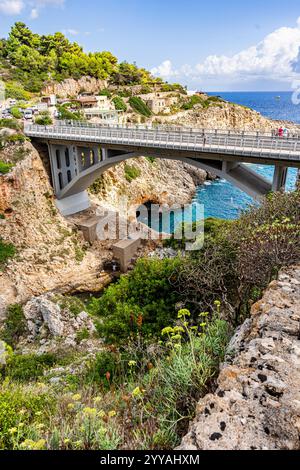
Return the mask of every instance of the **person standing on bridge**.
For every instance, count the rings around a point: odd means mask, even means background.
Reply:
[[[279,137],[283,137],[284,133],[284,131],[282,127],[283,126],[281,126],[278,131],[278,135]]]

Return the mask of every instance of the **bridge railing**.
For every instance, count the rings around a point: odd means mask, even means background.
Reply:
[[[149,130],[167,132],[180,132],[195,134],[208,134],[223,135],[254,136],[260,136],[279,137],[278,131],[274,130],[272,131],[250,130],[228,129],[229,130],[218,128],[195,128],[183,126],[171,125],[163,125],[151,124],[147,125],[143,124],[122,124],[100,123],[93,123],[85,121],[59,120],[54,124],[57,126],[67,127],[71,126],[77,128],[112,129]],[[290,131],[283,137],[286,139],[300,139],[300,125],[299,127],[299,131]]]
[[[300,140],[296,139],[281,138],[264,134],[260,135],[232,134],[226,131],[205,133],[200,132],[170,131],[155,129],[139,129],[110,127],[72,126],[71,125],[47,126],[30,125],[26,127],[25,133],[30,136],[51,139],[66,140],[86,142],[96,142],[106,144],[111,144],[152,149],[161,149],[184,150],[199,152],[224,153],[235,155],[257,156],[267,158],[288,158],[292,160],[300,161]]]

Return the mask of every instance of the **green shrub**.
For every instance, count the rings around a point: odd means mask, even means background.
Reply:
[[[78,297],[72,296],[58,296],[56,300],[59,305],[60,309],[65,309],[72,313],[75,317],[86,310],[86,308],[84,304]]]
[[[5,368],[5,376],[11,378],[9,379],[24,382],[33,381],[38,379],[39,377],[43,376],[44,371],[52,367],[56,364],[57,359],[54,354],[49,354],[37,355],[33,354],[25,355],[18,355],[14,354],[9,360]]]
[[[24,90],[24,88],[19,84],[14,82],[12,83],[6,83],[6,88],[5,90],[6,98],[9,98],[19,100],[23,100],[27,101],[31,99],[31,94]]]
[[[159,424],[159,431],[154,437],[155,444],[162,448],[174,448],[180,441],[180,432],[187,426],[189,421],[194,414],[198,399],[206,394],[209,386],[219,370],[219,365],[224,359],[231,332],[227,322],[214,316],[210,323],[207,319],[206,314],[201,314],[201,324],[196,327],[187,317],[191,314],[187,309],[179,312],[175,328],[167,328],[163,333],[166,338],[167,344],[170,354],[160,359],[151,375],[153,393],[150,400],[155,409],[155,414]],[[181,317],[182,312],[187,314]]]
[[[127,111],[127,107],[125,102],[124,101],[120,96],[117,96],[112,99],[114,100],[112,100],[115,106],[115,109],[118,110],[126,112]]]
[[[193,109],[197,104],[202,104],[203,106],[204,101],[201,97],[197,95],[193,95],[182,105],[182,109],[187,110]]]
[[[222,234],[222,230],[229,226],[233,222],[225,220],[214,218],[209,218],[204,220],[204,232],[205,236],[204,241],[206,244],[210,239],[213,243],[221,232]],[[191,231],[191,224],[183,222],[182,225],[177,228],[173,236],[168,240],[164,240],[163,245],[168,248],[172,248],[176,250],[184,250],[186,247],[186,243],[190,241],[185,237],[186,230]],[[193,222],[192,227],[192,231],[196,233],[196,226],[197,222]]]
[[[125,98],[130,98],[132,95],[132,91],[130,90],[121,90],[118,92],[120,97]]]
[[[221,98],[222,97],[216,96],[211,96],[207,98],[208,103],[209,102],[216,103],[223,103],[226,101]]]
[[[7,137],[6,138],[6,142],[16,144],[21,144],[27,141],[28,139],[27,137],[22,134],[14,134]]]
[[[12,115],[15,119],[22,119],[23,116],[18,107],[12,107],[10,110],[10,111]]]
[[[83,329],[77,332],[76,336],[76,340],[79,345],[83,340],[86,340],[90,338],[90,334],[88,329],[86,328]]]
[[[83,116],[81,112],[77,111],[77,112],[70,111],[66,106],[60,106],[59,105],[58,110],[60,114],[60,119],[63,120],[83,120]]]
[[[13,119],[0,119],[0,128],[7,128],[16,130],[20,130],[21,127],[19,122]]]
[[[5,265],[7,261],[11,258],[15,256],[16,252],[16,249],[14,245],[9,243],[7,243],[1,240],[1,237],[0,239],[0,271],[2,270]]]
[[[129,103],[132,108],[137,112],[142,115],[146,117],[150,117],[152,114],[151,110],[150,109],[144,101],[139,97],[132,97],[129,99]]]
[[[87,307],[91,313],[99,316],[101,320],[97,326],[98,333],[109,342],[121,343],[128,340],[129,335],[140,332],[145,335],[156,335],[167,325],[174,319],[175,311],[175,305],[179,298],[177,292],[173,290],[169,280],[173,275],[176,268],[180,263],[180,259],[166,260],[161,260],[139,259],[134,269],[130,274],[122,276],[119,282],[107,288],[103,295],[100,299],[93,299]]]
[[[12,164],[6,163],[0,160],[0,174],[5,174],[9,173],[13,166]]]
[[[156,161],[156,157],[148,156],[145,158],[150,162],[148,163],[154,164]]]
[[[30,388],[26,388],[7,382],[0,387],[0,449],[5,450],[15,449],[16,439],[23,443],[28,436],[29,432],[28,428],[36,419],[39,422],[45,422],[49,419],[49,415],[55,412],[55,402],[54,398],[45,393],[38,392]],[[39,414],[39,418],[35,417]]]
[[[177,279],[174,286],[182,295],[186,302],[190,302],[202,310],[210,309],[216,295],[227,307],[227,316],[232,315],[233,324],[239,324],[248,316],[250,308],[260,292],[275,278],[282,267],[298,263],[300,259],[300,191],[291,193],[274,193],[264,200],[259,207],[255,206],[248,209],[238,220],[230,222],[217,222],[210,219],[206,224],[208,230],[203,249],[186,258],[179,268]]]
[[[175,83],[173,84],[164,84],[161,86],[161,90],[164,92],[169,92],[176,91],[185,94],[187,93],[186,89],[180,84]]]
[[[47,126],[48,125],[52,125],[53,123],[53,121],[51,117],[49,112],[45,111],[35,118],[35,123],[39,125]]]
[[[21,305],[17,304],[12,304],[7,309],[5,322],[0,333],[0,338],[5,342],[12,347],[15,347],[19,339],[27,330],[26,326],[26,322],[23,311]]]
[[[116,354],[108,351],[104,351],[97,354],[95,359],[92,360],[89,365],[87,371],[85,375],[85,382],[89,384],[101,384],[105,389],[109,389],[111,384],[114,382],[117,368],[118,359]]]
[[[106,97],[111,98],[111,93],[108,89],[104,89],[102,90],[98,93],[100,97],[101,96],[108,96]]]
[[[126,164],[124,168],[125,176],[126,180],[130,183],[134,180],[141,176],[141,170],[135,166]]]

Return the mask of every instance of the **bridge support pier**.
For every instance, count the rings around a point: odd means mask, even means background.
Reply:
[[[90,207],[90,202],[89,197],[87,191],[84,191],[62,199],[56,199],[56,205],[61,214],[65,216],[73,215],[77,213],[85,210]]]
[[[274,175],[273,177],[272,190],[274,192],[284,191],[286,186],[288,172],[288,168],[287,167],[279,166],[275,166]]]

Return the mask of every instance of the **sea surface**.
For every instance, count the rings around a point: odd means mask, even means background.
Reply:
[[[214,182],[207,182],[202,186],[198,187],[193,201],[204,205],[204,212],[205,218],[214,217],[230,220],[238,218],[242,211],[255,202],[252,198],[225,180],[218,180]],[[266,117],[277,120],[288,120],[300,123],[300,105],[297,106],[292,103],[292,93],[288,92],[215,92],[209,94],[214,95],[218,95],[231,102],[249,107],[259,112]],[[249,165],[256,171],[266,178],[272,181],[274,168],[271,166]],[[295,187],[297,175],[297,169],[289,169],[287,186],[287,190],[292,191]],[[181,211],[177,211],[171,221],[172,232],[182,221],[182,215]],[[193,210],[188,210],[185,220],[189,222]],[[150,225],[157,230],[159,228],[158,221]],[[140,220],[147,223],[147,220],[141,217]]]

